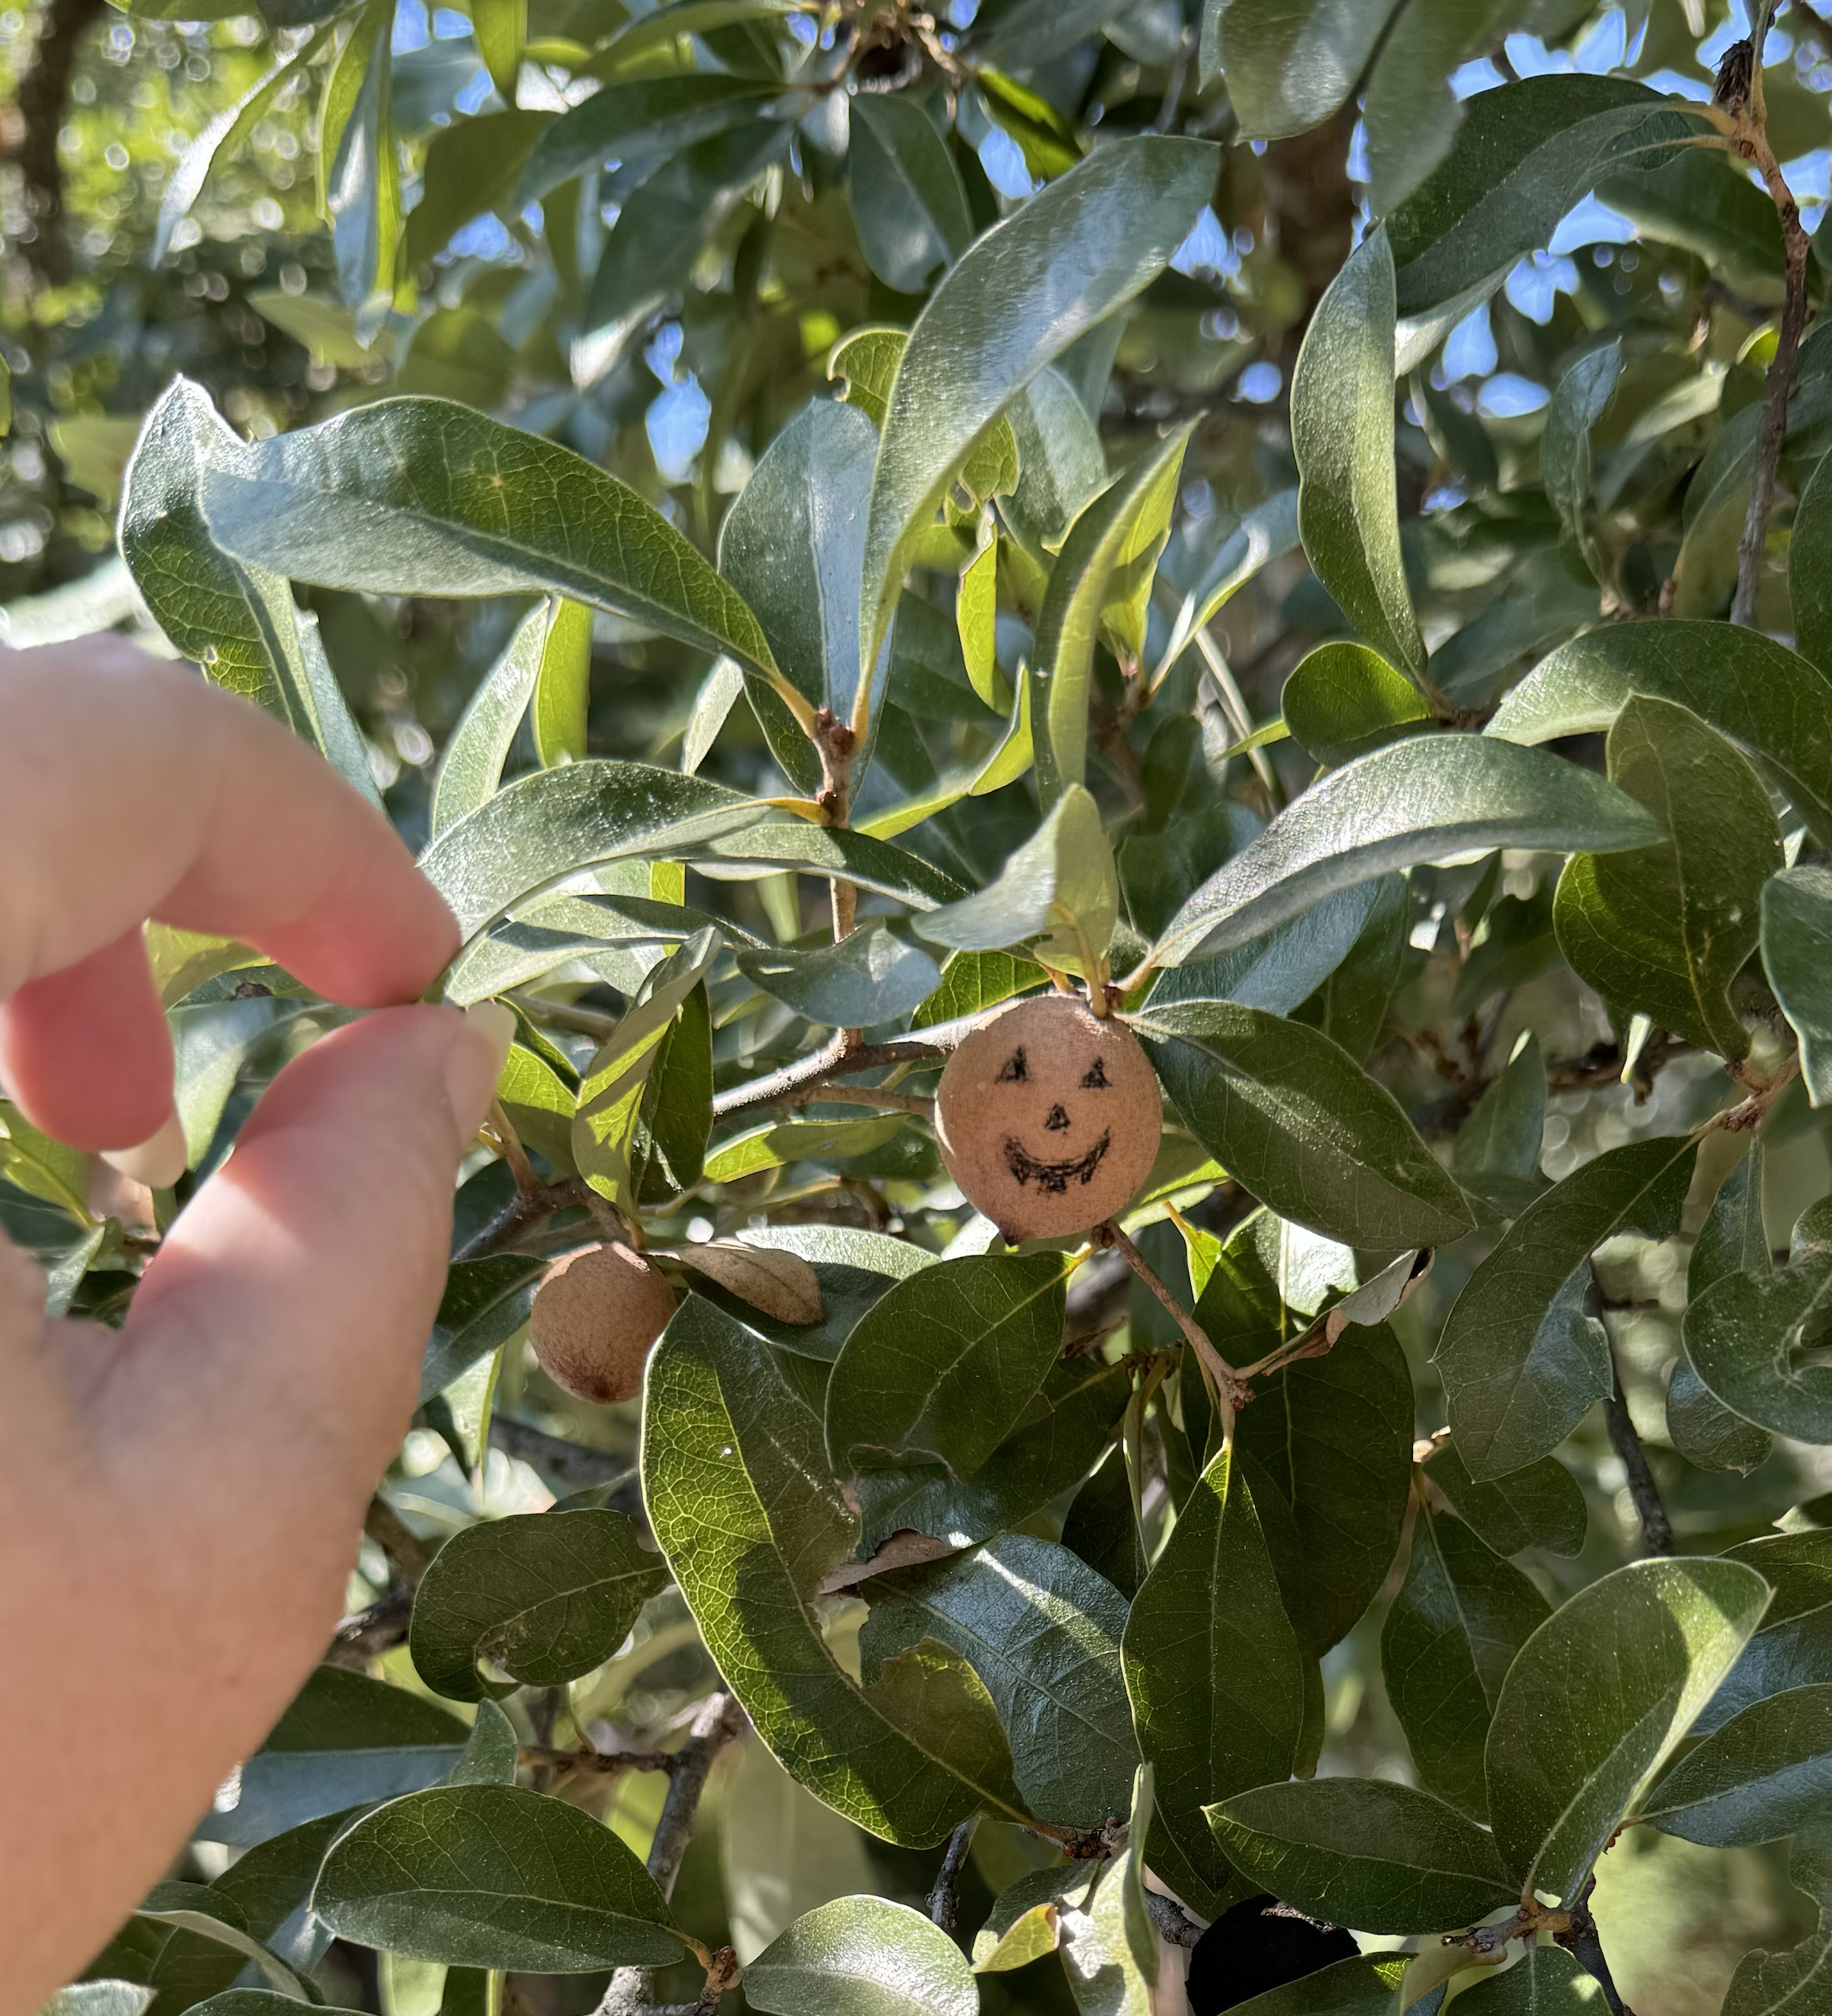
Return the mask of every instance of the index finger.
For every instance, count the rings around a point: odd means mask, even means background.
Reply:
[[[326,997],[358,1006],[410,1001],[426,989],[458,947],[455,921],[386,821],[312,750],[256,708],[115,636],[15,652],[0,649],[0,998],[98,954],[148,917],[248,942]]]

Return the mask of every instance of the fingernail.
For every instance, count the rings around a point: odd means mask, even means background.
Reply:
[[[187,1167],[187,1146],[183,1127],[176,1114],[172,1112],[151,1138],[134,1147],[104,1152],[103,1159],[124,1175],[154,1190],[170,1188]]]
[[[453,1044],[446,1065],[448,1099],[464,1139],[468,1143],[488,1111],[518,1026],[513,1011],[497,1002],[487,1001],[472,1005],[463,1011],[466,1023],[479,1040],[464,1038]]]

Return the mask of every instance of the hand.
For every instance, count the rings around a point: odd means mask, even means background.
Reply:
[[[319,1041],[281,1074],[240,1134],[233,1154],[165,1236],[121,1331],[46,1319],[38,1268],[0,1239],[0,2016],[29,2012],[87,1962],[172,1858],[221,1780],[264,1736],[329,1640],[369,1494],[410,1418],[420,1353],[442,1291],[455,1169],[492,1096],[503,1047],[453,1010],[409,1006],[458,948],[454,921],[385,821],[308,748],[256,709],[111,637],[0,658],[0,1079],[34,1123],[75,1147],[171,1157],[172,1056],[139,932],[146,917],[246,941],[336,1001],[383,1010]]]

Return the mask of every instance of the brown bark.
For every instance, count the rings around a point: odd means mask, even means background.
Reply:
[[[55,284],[69,280],[71,270],[70,251],[63,226],[63,180],[59,143],[71,76],[84,34],[106,10],[105,0],[50,0],[43,13],[30,62],[18,81],[15,107],[17,140],[10,152],[22,174],[26,207],[33,220],[33,234],[22,241],[21,250],[42,282]]]

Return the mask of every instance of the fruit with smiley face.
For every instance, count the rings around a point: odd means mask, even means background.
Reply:
[[[970,1034],[954,1052],[939,1083],[935,1109],[937,1139],[949,1172],[967,1200],[1012,1242],[1081,1233],[1110,1217],[1129,1204],[1153,1166],[1161,1131],[1161,1107],[1156,1079],[1137,1038],[1115,1020],[1098,1018],[1078,996],[1052,994],[1024,1000],[1000,1011]]]
[[[646,1259],[625,1245],[613,1242],[588,1248],[559,1261],[549,1270],[533,1300],[530,1333],[535,1355],[544,1371],[562,1389],[576,1397],[603,1405],[632,1397],[641,1388],[647,1354],[675,1312],[676,1295],[665,1277]]]

